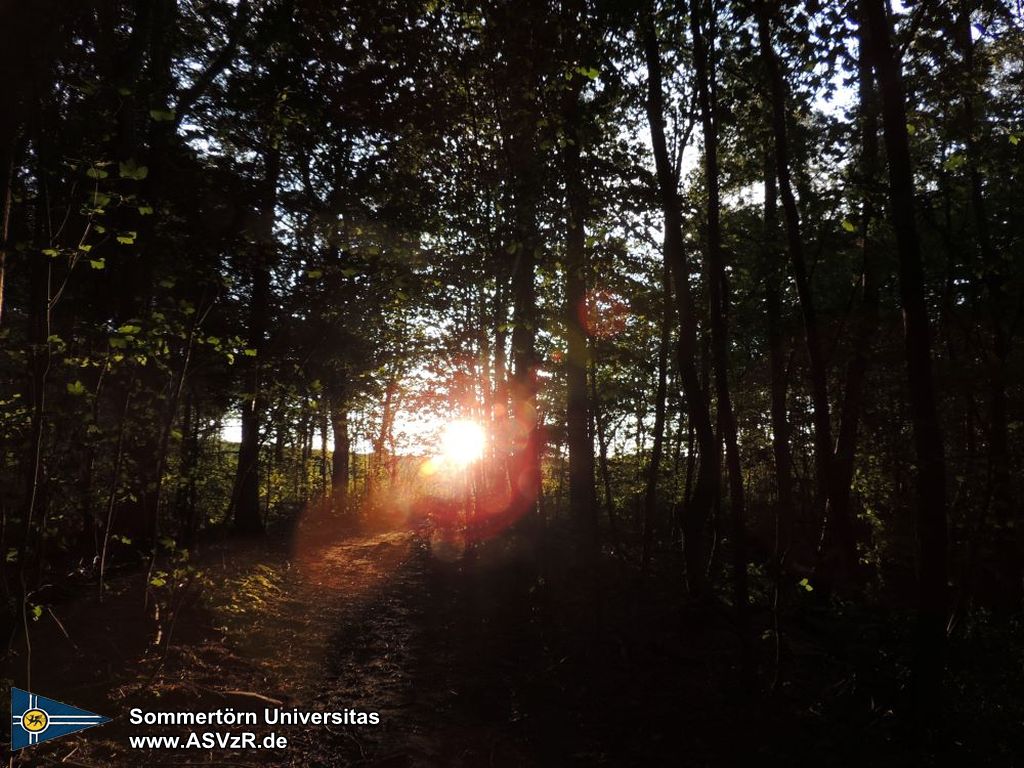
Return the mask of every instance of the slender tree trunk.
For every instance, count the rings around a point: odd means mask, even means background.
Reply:
[[[772,615],[775,644],[775,668],[773,688],[777,686],[781,678],[781,635],[780,622],[783,568],[791,536],[791,527],[794,513],[793,466],[791,443],[791,428],[788,416],[786,371],[787,359],[781,328],[781,278],[776,265],[779,260],[776,246],[778,225],[776,177],[770,152],[765,175],[765,192],[764,211],[766,254],[765,298],[770,374],[772,445],[775,469],[774,549],[772,603]]]
[[[598,448],[599,469],[601,477],[605,507],[612,539],[618,541],[616,517],[608,457],[608,443],[597,385],[597,360],[592,358],[591,363],[590,379],[593,431],[597,438]]]
[[[537,225],[537,198],[540,182],[534,148],[529,138],[534,132],[517,126],[510,141],[517,202],[515,212],[517,238],[515,258],[511,278],[513,328],[511,342],[512,372],[510,384],[511,403],[512,457],[510,464],[511,508],[515,516],[532,518],[536,513],[541,481],[540,468],[541,443],[537,407],[536,314],[536,295],[535,276],[541,241]],[[527,110],[526,121],[535,126],[535,111]]]
[[[745,499],[738,439],[738,429],[729,386],[727,278],[721,239],[718,152],[718,123],[716,114],[714,44],[713,33],[706,39],[697,10],[699,0],[691,4],[690,22],[693,41],[693,54],[703,132],[705,179],[707,190],[707,240],[706,269],[709,294],[712,358],[717,399],[717,418],[721,439],[724,437],[730,500],[734,602],[743,653],[743,673],[746,685],[753,685],[755,671],[751,648],[745,520]]]
[[[151,567],[156,557],[158,539],[160,535],[160,511],[163,489],[163,480],[172,429],[183,389],[188,374],[196,338],[202,319],[199,314],[195,314],[186,339],[179,368],[175,374],[159,435],[152,482],[147,486],[144,508],[147,512],[148,527],[147,534],[150,540],[151,550]]]
[[[850,519],[840,517],[844,510],[829,509],[832,483],[832,436],[826,365],[823,354],[813,292],[804,256],[799,215],[790,174],[785,80],[771,40],[771,23],[767,6],[762,0],[755,3],[757,13],[759,41],[766,70],[772,110],[771,118],[778,183],[786,229],[787,243],[803,321],[810,369],[816,483],[815,504],[816,514],[834,533],[832,537],[838,545],[841,573],[849,573],[856,561]]]
[[[320,398],[319,422],[320,440],[320,467],[321,487],[322,493],[326,496],[331,486],[330,477],[331,463],[329,457],[328,447],[329,411],[328,400],[325,395]]]
[[[387,440],[394,418],[394,408],[398,385],[397,375],[392,375],[386,383],[384,400],[382,406],[382,413],[380,429],[374,441],[373,454],[372,481],[374,488],[381,478],[382,471],[385,467],[387,447]]]
[[[492,419],[494,426],[493,450],[495,461],[495,483],[503,486],[508,491],[510,481],[508,457],[510,420],[509,415],[509,382],[507,362],[508,322],[506,292],[504,288],[505,276],[499,273],[496,277],[494,328],[495,339],[494,348],[494,395],[492,405]]]
[[[348,505],[350,450],[350,442],[348,418],[348,411],[340,397],[336,396],[330,400],[331,421],[334,443],[334,451],[332,455],[332,504],[335,512],[342,515],[346,513]]]
[[[663,452],[666,415],[668,356],[671,342],[672,306],[671,271],[667,264],[663,267],[663,300],[662,321],[658,352],[658,371],[657,388],[655,396],[655,418],[652,451],[648,465],[644,501],[643,535],[642,544],[642,570],[648,571],[652,551],[657,499],[657,485]]]
[[[179,485],[175,498],[175,505],[178,510],[180,522],[178,541],[185,548],[192,548],[197,529],[195,487],[195,478],[197,471],[199,452],[199,410],[194,392],[190,390],[185,398],[181,420],[181,433]]]
[[[565,320],[567,340],[566,372],[567,382],[567,438],[569,458],[569,496],[570,514],[579,531],[585,549],[592,551],[597,544],[597,525],[593,439],[589,426],[590,406],[587,379],[588,342],[584,319],[586,311],[586,269],[585,224],[587,193],[583,182],[581,164],[580,98],[582,76],[577,73],[567,94],[564,119],[566,132],[573,139],[566,143],[563,155],[567,203],[567,225],[564,267],[565,273]]]
[[[852,521],[851,490],[869,351],[879,324],[879,300],[874,251],[875,243],[872,227],[876,216],[876,192],[879,181],[880,161],[878,139],[878,103],[867,48],[866,30],[861,25],[858,64],[858,80],[860,96],[861,150],[859,181],[862,191],[861,218],[859,231],[862,242],[862,266],[860,282],[860,300],[856,315],[851,354],[845,373],[845,385],[840,411],[839,429],[833,459],[833,479],[830,501],[833,521]],[[855,558],[846,564],[846,576],[855,576],[857,569],[856,552],[846,552],[846,558]],[[824,551],[837,551],[842,558],[842,542],[825,541]]]
[[[1021,533],[1016,529],[1020,521],[1013,518],[1007,401],[1007,362],[1010,352],[1010,334],[1005,323],[1005,274],[1001,268],[1001,261],[993,243],[981,169],[982,163],[976,139],[978,119],[976,113],[981,104],[975,86],[976,78],[971,23],[972,2],[964,2],[956,16],[954,37],[961,57],[963,69],[963,132],[966,151],[972,215],[981,261],[980,268],[987,289],[992,351],[989,361],[989,494],[992,517],[1000,533],[997,538],[997,564],[1000,587],[995,603],[1010,611],[1019,610],[1023,598]]]
[[[51,312],[50,299],[51,263],[49,258],[37,250],[31,256],[28,317],[29,322],[28,335],[29,340],[27,401],[30,407],[29,436],[26,448],[24,509],[21,517],[23,525],[18,561],[23,586],[30,563],[35,561],[33,549],[35,542],[45,478],[44,443],[46,419],[46,386],[52,358],[50,335]],[[37,223],[37,237],[42,236],[40,219]],[[43,216],[42,201],[36,216]]]
[[[884,0],[863,0],[874,68],[879,82],[889,180],[889,214],[896,238],[899,261],[899,292],[903,311],[909,396],[917,466],[918,505],[916,519],[919,565],[919,610],[913,675],[914,709],[922,724],[939,709],[943,682],[947,596],[947,538],[944,448],[936,405],[931,356],[931,333],[925,296],[924,275],[915,215],[913,170],[908,139],[905,96],[900,63],[892,41],[892,30]]]
[[[260,494],[259,471],[260,426],[264,415],[266,399],[262,391],[263,356],[266,352],[266,335],[269,327],[271,294],[271,271],[276,260],[276,245],[273,232],[280,170],[280,150],[276,147],[265,150],[264,185],[259,237],[252,273],[252,292],[248,322],[248,344],[258,354],[250,359],[245,381],[246,391],[241,420],[242,431],[236,479],[234,525],[236,532],[246,535],[260,534],[263,530],[259,501]]]
[[[705,576],[706,554],[703,534],[718,491],[720,461],[718,444],[710,416],[707,394],[701,384],[697,370],[697,321],[690,289],[690,268],[683,241],[681,207],[677,189],[678,181],[670,161],[665,134],[661,63],[652,15],[649,10],[643,21],[643,43],[648,76],[647,112],[652,138],[659,192],[665,221],[664,254],[673,276],[675,307],[680,330],[677,346],[677,365],[686,400],[689,419],[694,427],[700,454],[699,472],[692,497],[684,510],[684,553],[686,561],[688,587],[693,597],[704,597],[706,582]]]

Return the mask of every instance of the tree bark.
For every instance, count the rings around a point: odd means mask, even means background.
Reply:
[[[334,450],[332,456],[332,505],[335,513],[344,515],[347,511],[350,474],[349,468],[350,460],[350,441],[348,419],[348,411],[340,397],[335,396],[330,399],[330,413],[334,444]]]
[[[587,379],[588,342],[584,320],[586,311],[586,265],[585,224],[587,195],[581,167],[580,95],[583,77],[577,73],[567,95],[564,113],[565,130],[571,141],[567,142],[563,154],[567,203],[567,223],[564,267],[565,275],[565,299],[564,316],[567,340],[566,370],[567,386],[567,439],[569,458],[569,497],[570,515],[579,532],[584,548],[592,551],[597,542],[597,526],[593,439],[589,425],[590,402]]]
[[[764,240],[766,244],[765,309],[768,343],[770,378],[770,408],[772,431],[772,448],[775,467],[776,493],[774,509],[774,539],[772,605],[773,630],[775,637],[775,668],[773,689],[777,686],[781,676],[781,640],[779,622],[781,607],[783,565],[789,546],[794,509],[792,444],[787,405],[788,390],[786,377],[787,357],[781,327],[781,276],[777,266],[779,254],[776,247],[778,224],[777,186],[771,153],[769,153],[765,176],[764,220],[765,228]]]
[[[811,283],[804,256],[800,221],[790,173],[786,108],[786,86],[782,71],[771,41],[771,22],[768,9],[763,0],[758,0],[755,4],[761,53],[765,65],[771,105],[771,119],[778,186],[782,204],[789,253],[802,316],[810,370],[816,483],[815,508],[818,517],[830,531],[838,547],[842,571],[846,573],[855,561],[855,549],[852,537],[852,526],[843,509],[832,509],[829,504],[832,497],[832,431],[826,367],[819,335],[820,331]]]
[[[245,382],[246,392],[243,404],[241,424],[242,430],[236,478],[234,525],[235,531],[246,536],[263,532],[263,522],[260,512],[259,458],[260,426],[265,408],[265,397],[262,392],[262,377],[263,357],[266,352],[266,336],[269,325],[271,296],[271,271],[276,260],[276,246],[274,235],[275,212],[280,171],[280,150],[274,146],[264,152],[264,185],[257,245],[252,271],[252,293],[248,323],[248,345],[257,352],[255,357],[250,358]]]
[[[704,530],[718,491],[720,461],[718,444],[710,416],[707,394],[701,384],[696,366],[697,352],[697,322],[690,287],[690,268],[682,237],[682,217],[676,177],[669,156],[664,128],[664,106],[660,57],[652,13],[649,9],[643,21],[642,38],[648,76],[647,113],[655,159],[658,188],[665,222],[664,255],[673,277],[676,314],[680,330],[676,351],[679,374],[686,400],[688,416],[693,425],[700,454],[699,470],[693,493],[684,510],[684,554],[686,562],[688,587],[692,597],[703,598],[706,588],[705,577],[706,555],[704,540]]]
[[[961,57],[963,70],[963,132],[967,163],[971,208],[981,262],[980,266],[987,291],[992,354],[989,358],[989,491],[991,514],[997,528],[997,566],[1000,585],[995,602],[1003,608],[1012,611],[1019,609],[1023,598],[1021,535],[1015,526],[1020,520],[1013,520],[1007,400],[1007,362],[1010,352],[1010,334],[1005,321],[1005,274],[1000,268],[1001,261],[993,243],[981,169],[982,163],[975,134],[978,122],[976,104],[979,100],[974,83],[976,78],[971,23],[972,2],[964,2],[956,16],[954,36]]]
[[[718,154],[718,128],[715,91],[714,37],[706,38],[702,27],[703,21],[697,12],[701,0],[694,0],[691,6],[690,23],[693,40],[693,53],[703,133],[705,182],[707,189],[707,233],[706,268],[709,296],[712,360],[717,399],[717,417],[720,439],[724,439],[729,490],[732,549],[733,587],[737,624],[741,642],[743,674],[747,686],[754,683],[754,664],[751,646],[745,520],[745,499],[738,439],[738,431],[729,384],[728,298],[721,229]]]
[[[899,260],[899,293],[903,312],[908,385],[915,451],[918,465],[916,526],[918,543],[919,605],[913,673],[913,707],[921,725],[940,708],[944,663],[947,598],[947,536],[944,446],[937,413],[931,361],[931,330],[925,298],[924,274],[915,216],[914,183],[907,127],[905,95],[898,55],[893,46],[892,31],[884,0],[864,0],[866,26],[869,33],[873,66],[879,82],[889,182],[889,213],[897,244]]]
[[[514,518],[534,518],[541,485],[541,435],[537,409],[536,300],[536,269],[543,242],[539,229],[539,204],[542,188],[541,170],[537,151],[540,108],[535,78],[539,52],[531,33],[527,34],[530,22],[543,23],[544,9],[542,3],[530,2],[516,7],[523,15],[506,13],[502,20],[508,65],[508,104],[502,127],[508,160],[513,204],[514,256],[510,281],[512,312],[510,398],[512,455],[509,466],[511,493],[510,510]]]
[[[599,467],[602,483],[604,502],[609,524],[609,529],[613,542],[618,540],[616,517],[608,457],[608,443],[597,385],[597,359],[591,359],[590,382],[593,430],[597,438]]]
[[[672,308],[671,271],[666,263],[663,270],[663,305],[658,354],[658,376],[655,397],[655,422],[653,428],[653,441],[651,455],[648,465],[644,501],[643,535],[642,544],[642,571],[648,571],[652,551],[657,499],[657,484],[662,459],[666,417],[668,358],[671,340]]]
[[[879,297],[875,261],[875,244],[872,228],[876,215],[876,192],[879,182],[878,101],[867,51],[869,44],[865,28],[861,25],[859,29],[858,82],[860,105],[861,150],[859,181],[862,192],[860,234],[862,264],[860,282],[860,299],[856,314],[851,354],[845,373],[845,384],[840,410],[839,429],[832,463],[833,477],[830,521],[847,521],[852,527],[851,492],[869,351],[879,324]],[[856,545],[851,526],[851,540],[845,547],[842,542],[825,541],[825,551],[838,554],[840,579],[857,575],[856,552],[845,548]]]

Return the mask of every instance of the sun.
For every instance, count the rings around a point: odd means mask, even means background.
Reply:
[[[484,451],[486,439],[482,426],[475,422],[468,420],[457,420],[448,423],[443,429],[441,436],[441,446],[443,457],[450,462],[459,466],[466,466],[481,458]]]

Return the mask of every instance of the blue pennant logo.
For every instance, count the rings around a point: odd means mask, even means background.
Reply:
[[[12,715],[11,738],[11,751],[47,741],[108,722],[109,718],[16,688],[11,688],[11,711]]]

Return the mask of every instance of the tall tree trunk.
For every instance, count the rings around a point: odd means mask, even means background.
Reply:
[[[608,457],[608,443],[597,385],[597,360],[592,358],[590,371],[591,413],[593,425],[593,432],[597,437],[599,467],[602,483],[605,509],[609,524],[609,529],[613,542],[618,540],[616,517]]]
[[[841,572],[848,573],[855,561],[855,549],[852,536],[852,526],[848,517],[841,517],[844,511],[829,508],[832,484],[832,433],[826,366],[820,341],[817,315],[810,278],[804,257],[799,215],[790,174],[786,104],[786,83],[771,40],[771,22],[768,9],[763,0],[755,3],[761,52],[766,69],[771,105],[771,119],[778,184],[786,227],[787,243],[803,321],[810,370],[816,483],[815,504],[816,514],[831,531],[838,547]]]
[[[653,442],[650,460],[648,464],[644,501],[643,535],[642,544],[642,569],[646,572],[649,566],[652,550],[656,514],[657,492],[657,485],[663,453],[666,413],[668,361],[669,348],[671,343],[672,307],[671,272],[666,263],[663,269],[663,305],[658,354],[658,374],[655,398],[655,422],[653,428]]]
[[[330,477],[331,463],[328,454],[329,406],[327,397],[321,395],[318,414],[320,437],[320,463],[319,471],[321,479],[321,490],[325,497],[330,489]]]
[[[537,265],[543,246],[540,228],[540,202],[543,181],[537,146],[541,109],[537,78],[541,52],[531,27],[546,23],[546,5],[538,0],[529,0],[502,8],[499,26],[503,32],[506,61],[507,112],[503,115],[502,129],[507,158],[512,204],[513,240],[511,244],[514,253],[510,284],[512,304],[512,373],[510,381],[512,457],[509,464],[510,510],[514,517],[534,518],[541,490],[541,435],[537,406]]]
[[[693,40],[693,55],[703,131],[705,182],[707,190],[707,240],[706,267],[709,296],[712,358],[717,399],[717,418],[720,435],[724,439],[729,489],[732,548],[733,587],[738,629],[741,638],[743,674],[747,685],[754,684],[754,662],[751,649],[745,519],[745,502],[737,424],[729,385],[728,292],[721,233],[718,154],[718,122],[716,114],[714,40],[713,31],[706,38],[696,9],[703,3],[696,0],[691,4],[690,23]],[[708,7],[707,24],[711,25],[710,15],[713,11]]]
[[[878,139],[878,101],[867,50],[869,45],[865,30],[862,25],[859,29],[858,82],[860,102],[861,153],[859,175],[859,184],[862,191],[861,216],[859,231],[862,243],[862,264],[860,282],[860,299],[856,314],[851,353],[845,372],[845,384],[840,410],[839,427],[832,464],[833,476],[830,501],[831,507],[830,521],[852,521],[851,491],[858,437],[858,432],[870,346],[879,326],[879,299],[874,252],[876,247],[872,229],[876,215],[876,194],[879,182],[880,161]],[[842,543],[825,540],[823,551],[838,553],[841,576],[856,576],[856,552],[846,551]],[[842,563],[843,552],[851,561]],[[842,567],[849,569],[842,574]]]
[[[348,419],[348,411],[341,398],[337,396],[333,396],[330,401],[330,413],[334,444],[334,450],[332,456],[332,504],[334,511],[338,514],[346,514],[348,505],[348,495],[350,474],[349,470],[350,456],[350,441]]]
[[[382,412],[380,429],[374,440],[371,477],[372,487],[376,488],[386,465],[387,442],[395,416],[395,400],[398,389],[398,379],[397,374],[391,374],[386,384]]]
[[[566,143],[563,155],[567,203],[567,225],[564,267],[565,273],[565,321],[567,341],[566,371],[567,383],[567,439],[569,458],[569,501],[571,518],[578,528],[584,547],[592,551],[597,541],[597,526],[593,439],[589,426],[590,407],[587,378],[588,343],[584,319],[586,308],[586,281],[585,221],[587,201],[581,166],[580,96],[583,76],[577,73],[567,94],[564,115],[565,129],[571,140]]]
[[[1006,326],[1004,285],[1006,277],[992,240],[990,220],[986,205],[981,168],[984,159],[980,155],[976,138],[978,119],[976,112],[981,105],[975,86],[976,78],[971,22],[972,2],[963,2],[956,16],[954,36],[961,58],[963,70],[963,132],[966,151],[972,215],[981,261],[980,266],[987,290],[992,353],[989,359],[989,494],[992,517],[1000,533],[997,538],[997,565],[1000,582],[996,602],[1010,611],[1019,610],[1023,598],[1021,534],[1017,529],[1018,520],[1013,520],[1007,402],[1007,362],[1010,352],[1010,332]]]
[[[903,311],[909,396],[917,465],[917,530],[919,566],[919,609],[913,675],[914,709],[922,722],[939,708],[943,680],[947,594],[947,536],[944,446],[937,413],[931,362],[931,333],[925,296],[924,275],[915,216],[914,185],[907,127],[905,96],[900,63],[892,41],[892,31],[884,0],[864,0],[866,25],[869,32],[872,57],[880,91],[889,180],[889,214],[896,238],[899,261],[899,292]]]
[[[243,404],[241,424],[242,430],[236,478],[234,525],[236,532],[246,535],[262,533],[263,525],[260,510],[259,459],[260,427],[266,402],[262,389],[262,372],[271,307],[271,272],[276,259],[276,245],[274,237],[275,212],[280,171],[280,150],[275,145],[264,152],[264,185],[257,248],[254,258],[252,277],[252,293],[248,322],[248,345],[257,352],[255,357],[250,358],[245,380],[246,392]]]
[[[199,443],[200,409],[194,392],[190,390],[185,398],[181,422],[180,468],[179,473],[180,484],[177,490],[175,502],[180,518],[180,528],[177,541],[185,548],[191,548],[197,531],[196,502],[196,478],[199,456]]]
[[[774,550],[772,604],[773,631],[775,636],[775,668],[773,689],[781,678],[781,639],[779,621],[781,606],[783,564],[788,550],[794,513],[793,466],[791,443],[791,429],[787,407],[786,353],[781,328],[781,276],[778,267],[777,233],[778,227],[777,188],[772,156],[769,151],[765,177],[764,215],[766,252],[765,298],[770,376],[770,406],[776,493],[774,513]]]
[[[692,496],[684,511],[684,553],[686,562],[688,587],[693,597],[704,597],[706,553],[704,542],[704,530],[718,492],[720,462],[718,444],[710,416],[707,394],[701,384],[696,366],[697,354],[697,322],[690,287],[690,268],[683,241],[681,207],[677,189],[678,180],[669,157],[664,127],[664,107],[661,64],[652,12],[648,11],[643,21],[642,35],[648,77],[647,112],[652,138],[659,192],[665,222],[664,255],[673,275],[675,307],[680,330],[677,346],[677,365],[687,405],[688,416],[694,427],[700,454],[699,471]]]
[[[508,322],[507,296],[505,286],[507,279],[500,271],[496,278],[495,301],[493,320],[495,339],[493,357],[494,394],[492,402],[492,415],[494,439],[492,448],[495,461],[494,483],[502,485],[504,490],[508,490],[510,480],[508,455],[510,422],[509,415],[509,381],[507,360]]]

